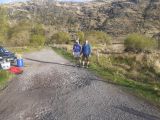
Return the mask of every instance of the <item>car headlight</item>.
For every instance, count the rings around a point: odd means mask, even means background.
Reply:
[[[11,60],[9,59],[8,57],[6,60],[7,62]]]

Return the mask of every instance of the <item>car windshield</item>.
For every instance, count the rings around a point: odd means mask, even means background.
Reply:
[[[1,52],[8,52],[8,50],[4,48],[1,48]]]

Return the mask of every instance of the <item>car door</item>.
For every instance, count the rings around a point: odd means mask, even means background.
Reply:
[[[0,57],[3,57],[3,50],[4,49],[0,48]]]
[[[3,49],[0,48],[0,61],[4,60],[3,59]]]

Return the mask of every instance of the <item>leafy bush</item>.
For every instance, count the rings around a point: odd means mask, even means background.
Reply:
[[[31,31],[31,35],[30,44],[36,46],[43,46],[44,45],[46,40],[45,37],[45,32],[42,25],[40,24],[34,24],[34,25]]]
[[[34,24],[34,26],[31,31],[32,35],[33,34],[39,35],[37,34],[44,35],[45,33],[45,32],[42,25],[40,24]]]
[[[70,33],[64,32],[58,32],[54,34],[53,34],[49,42],[50,44],[54,43],[61,44],[69,44],[71,40],[71,38],[69,34]]]
[[[6,42],[7,45],[14,46],[25,46],[32,45],[37,46],[41,45],[40,46],[44,45],[45,41],[45,32],[42,25],[40,24],[35,23],[32,25],[31,26],[30,21],[23,20],[19,22],[15,25],[9,29],[8,36],[8,40]]]
[[[8,40],[6,42],[7,45],[14,46],[24,46],[29,45],[30,40],[30,36],[31,26],[28,21],[21,21],[19,22],[15,25],[11,27],[10,28],[8,32]]]
[[[156,41],[153,39],[137,33],[136,33],[129,35],[125,40],[124,44],[125,44],[127,50],[138,51],[146,51],[156,48]]]
[[[43,35],[32,35],[30,40],[30,44],[34,46],[43,46],[45,42],[45,36]]]
[[[8,26],[9,28],[8,22],[8,18],[6,9],[1,6],[0,7],[0,43],[4,43],[7,38]]]
[[[9,39],[7,44],[11,46],[28,46],[29,45],[30,33],[27,31],[21,31],[23,32],[14,33],[11,39]]]
[[[84,32],[80,31],[76,33],[78,34],[77,35],[79,39],[79,40],[81,43],[84,42],[85,38]]]
[[[85,39],[89,40],[92,44],[109,44],[111,39],[111,37],[107,34],[105,32],[99,31],[89,31],[91,32],[86,32],[85,35]]]

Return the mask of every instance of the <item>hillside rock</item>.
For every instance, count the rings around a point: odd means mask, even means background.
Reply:
[[[82,3],[66,2],[68,3],[62,2],[56,2],[45,0],[38,2],[36,0],[32,0],[32,2],[10,4],[6,5],[9,10],[11,21],[27,20],[35,21],[40,22],[48,26],[52,26],[56,30],[60,30],[72,32],[80,30],[102,30],[111,35],[115,37],[119,37],[124,36],[130,33],[139,32],[147,35],[152,37],[160,32],[160,0],[112,0],[108,1],[108,0],[89,2]]]

